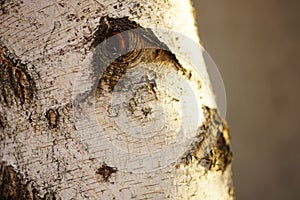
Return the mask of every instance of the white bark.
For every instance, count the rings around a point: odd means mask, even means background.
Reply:
[[[198,43],[199,41],[192,10],[189,0],[134,0],[130,1],[120,0],[89,0],[80,2],[76,1],[18,1],[8,0],[2,6],[2,13],[0,17],[0,43],[2,56],[0,63],[11,63],[12,75],[24,81],[15,81],[18,88],[16,92],[9,91],[10,88],[3,89],[0,101],[0,159],[13,167],[26,178],[25,182],[32,181],[32,187],[36,188],[40,196],[53,192],[57,198],[68,199],[233,199],[233,188],[231,180],[231,163],[217,164],[210,168],[204,167],[199,163],[203,157],[200,151],[204,151],[202,146],[196,142],[200,139],[194,135],[194,148],[188,152],[180,152],[180,147],[173,152],[166,154],[178,158],[157,170],[144,173],[131,171],[119,164],[125,162],[120,155],[111,152],[115,147],[102,146],[102,136],[88,130],[94,125],[87,122],[80,122],[90,134],[85,136],[78,132],[83,131],[75,122],[73,114],[75,108],[72,104],[73,92],[78,76],[87,64],[91,54],[90,47],[100,18],[107,15],[114,18],[129,16],[130,20],[135,21],[143,27],[164,28],[181,33]],[[178,81],[189,81],[202,98],[196,101],[200,104],[199,111],[199,126],[211,118],[205,115],[204,107],[217,108],[209,90],[209,80],[199,51],[199,56],[198,63],[202,68],[202,77],[198,76],[192,71],[193,77],[190,81],[180,77],[174,70],[169,72],[155,72],[168,74],[160,82],[167,81],[174,83],[174,89],[182,87]],[[178,41],[166,34],[158,34],[159,38],[174,52],[179,52],[188,60],[194,52],[181,44],[185,41]],[[113,133],[112,123],[105,115],[101,115],[104,106],[96,103],[96,111],[100,125],[107,128],[107,133]],[[178,124],[173,121],[176,116],[177,110],[176,104],[168,107],[165,102],[166,109],[171,113],[166,119],[170,126],[179,130]],[[118,137],[122,138],[122,134],[118,131],[115,138],[111,142],[122,147],[128,145],[142,145],[134,142],[118,141]],[[165,89],[157,89],[159,99],[166,100],[168,95]],[[229,138],[226,126],[222,126],[225,142],[229,146]],[[113,172],[106,178],[100,175],[104,169]],[[144,147],[137,146],[131,151],[146,151]],[[184,68],[189,69],[184,60],[178,58]],[[221,153],[215,150],[214,159],[218,160]],[[161,146],[168,145],[168,141],[157,141]],[[10,78],[5,78],[7,71],[1,74],[3,80],[13,80]],[[10,99],[5,104],[3,95]],[[34,80],[34,84],[29,79],[26,73]],[[153,149],[158,147],[150,145],[149,149]],[[195,113],[191,113],[188,117],[192,118]],[[154,128],[152,123],[147,129]],[[213,116],[213,111],[206,111]],[[185,158],[188,154],[192,154],[189,158]],[[189,124],[183,124],[187,129]],[[198,88],[199,81],[202,87]]]

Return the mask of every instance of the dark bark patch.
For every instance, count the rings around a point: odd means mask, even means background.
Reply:
[[[66,3],[62,2],[61,2],[57,4],[63,8],[66,6]]]
[[[0,100],[5,103],[12,105],[14,100],[22,105],[27,102],[29,103],[33,100],[36,89],[36,85],[34,80],[29,72],[28,68],[26,64],[21,63],[21,60],[16,59],[13,55],[8,52],[7,48],[0,43],[0,88],[1,92],[0,95]]]
[[[74,20],[78,19],[76,15],[72,13],[73,14],[69,14],[66,16],[66,20],[71,22],[72,21],[76,21]]]
[[[221,118],[216,109],[212,109],[206,106],[203,106],[205,121],[199,129],[199,133],[198,138],[191,146],[191,148],[187,151],[188,153],[182,157],[181,163],[188,165],[192,160],[196,160],[200,165],[208,170],[225,171],[226,167],[231,163],[232,159],[232,153],[230,147],[229,134],[229,130],[227,126],[225,121]],[[199,151],[203,151],[208,150],[202,146],[207,142],[209,143],[211,138],[210,136],[213,134],[213,131],[217,131],[217,135],[213,141],[215,142],[212,147],[207,149],[209,150],[204,157],[199,157]]]
[[[20,10],[21,4],[24,2],[20,1],[6,0],[0,0],[0,15],[8,14],[10,13],[14,13],[12,12],[18,13],[19,8]]]
[[[130,56],[136,56],[141,55],[137,52],[130,52],[125,55],[122,54],[124,51],[136,49],[140,51],[145,48],[151,48],[154,50],[150,53],[152,61],[161,59],[176,62],[175,67],[186,75],[186,71],[179,63],[176,57],[170,50],[166,44],[160,41],[152,31],[152,30],[148,28],[144,28],[140,25],[134,21],[129,19],[129,17],[117,18],[112,18],[108,16],[100,17],[100,21],[97,30],[94,34],[93,39],[92,48],[94,48],[100,44],[101,44],[101,52],[96,52],[95,57],[94,55],[96,61],[100,61],[99,56],[107,55],[114,54],[120,55],[120,59],[117,60],[120,62],[127,63],[130,61],[135,60],[134,57],[129,60]],[[106,40],[112,36],[116,36],[115,39],[106,42]],[[129,33],[130,34],[122,33],[130,30],[136,30]]]
[[[46,113],[45,117],[48,119],[48,123],[50,128],[56,128],[58,125],[59,118],[59,114],[57,110],[51,109],[49,109]]]
[[[96,174],[99,174],[105,182],[108,182],[110,177],[111,177],[112,174],[117,172],[118,171],[117,168],[108,166],[106,163],[103,163],[101,167],[97,169]]]
[[[179,62],[174,54],[169,49],[166,44],[160,41],[152,31],[152,29],[144,28],[135,22],[127,17],[119,18],[112,18],[108,16],[101,17],[98,28],[93,37],[93,41],[91,47],[94,52],[93,55],[93,63],[92,63],[94,71],[92,79],[96,81],[92,91],[83,94],[84,98],[89,95],[94,93],[94,88],[101,93],[106,90],[110,93],[114,90],[115,85],[119,82],[120,78],[125,74],[127,69],[131,67],[138,67],[140,63],[147,64],[156,64],[161,67],[165,66],[174,68],[188,78],[190,76],[187,71]],[[108,60],[112,60],[111,58],[115,59],[109,63]],[[133,30],[129,32],[125,31]]]
[[[12,166],[7,165],[7,163],[3,162],[1,163],[0,164],[0,199],[3,200],[56,200],[61,199],[53,192],[48,192],[44,197],[40,197],[37,190],[33,187],[33,182],[28,180],[27,180],[18,173],[16,172]]]
[[[5,0],[1,0],[0,3],[0,14],[2,14],[2,15],[7,13],[8,12],[4,5],[5,4]]]
[[[0,113],[0,130],[4,130],[5,129],[7,125],[7,121],[6,116],[2,116]]]
[[[94,35],[94,40],[92,44],[92,47],[95,47],[106,39],[114,35],[122,32],[125,31],[138,28],[143,28],[135,22],[130,20],[129,19],[128,17],[118,18],[112,18],[108,16],[103,16],[105,17],[101,17],[99,23],[97,30]]]
[[[232,153],[228,144],[227,145],[223,134],[224,133],[220,133],[220,135],[215,146],[214,147],[209,153],[206,157],[200,159],[200,164],[210,170],[210,169],[218,171],[221,170],[221,171],[225,171],[226,167],[231,163],[232,159]]]

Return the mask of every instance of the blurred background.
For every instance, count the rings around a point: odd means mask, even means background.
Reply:
[[[203,44],[216,63],[222,75],[225,84],[227,96],[227,120],[231,128],[232,144],[234,156],[234,177],[237,199],[249,200],[258,199],[271,200],[284,199],[300,199],[300,154],[299,150],[300,132],[300,12],[300,0],[229,0],[225,1],[207,0],[194,0],[198,25]]]

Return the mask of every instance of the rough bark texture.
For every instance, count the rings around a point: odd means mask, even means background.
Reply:
[[[207,96],[204,89],[206,76],[199,77],[171,51],[180,48],[180,41],[173,40],[173,44],[167,42],[168,34],[159,38],[147,27],[164,28],[184,33],[195,42],[199,42],[189,1],[148,1],[144,0],[124,1],[111,0],[97,1],[26,1],[9,0],[0,2],[0,160],[0,199],[234,199],[234,191],[231,179],[231,160],[230,141],[227,125],[218,114],[214,100]],[[182,154],[175,152],[180,146],[170,150],[169,155],[177,157],[173,162],[154,171],[142,173],[133,167],[127,168],[120,164],[130,157],[145,151],[153,152],[154,160],[159,146],[170,145],[176,135],[159,133],[156,139],[150,135],[145,139],[148,143],[140,143],[140,132],[133,132],[141,127],[135,124],[142,123],[143,130],[152,129],[157,132],[155,125],[162,115],[156,115],[155,105],[160,102],[167,111],[166,123],[171,128],[166,130],[178,129],[180,115],[176,114],[180,99],[176,98],[160,85],[159,80],[173,80],[172,84],[181,86],[177,80],[191,82],[193,88],[200,91],[201,98],[199,112],[202,120],[193,139]],[[164,50],[152,48],[134,51],[122,56],[109,65],[100,79],[94,71],[98,67],[92,66],[83,71],[84,80],[97,80],[90,88],[96,89],[83,91],[79,88],[85,86],[84,82],[79,86],[76,78],[86,64],[85,61],[98,44],[113,35],[118,36],[117,42],[103,47],[114,47],[117,54],[128,48],[128,45],[147,45],[163,47]],[[89,112],[82,107],[82,101],[88,106],[92,98],[96,98],[94,111],[104,134],[93,133],[94,124],[84,120],[77,122],[77,114],[84,115]],[[113,92],[127,84],[126,79],[121,79],[126,73],[130,77],[141,76],[142,83],[137,79],[131,79],[136,86],[133,93],[119,92],[123,97],[132,96],[123,103],[118,96],[115,104],[110,104],[110,99],[115,97]],[[113,120],[122,115],[121,110],[126,109],[128,120],[123,126],[131,135],[124,134],[116,128],[118,124]],[[106,58],[101,54],[94,53],[91,58],[91,63],[105,62]],[[123,31],[141,27],[142,31],[135,35],[119,35]],[[128,157],[118,157],[115,146],[129,150]],[[206,145],[211,138],[216,139],[215,145],[210,148]],[[189,49],[181,48],[183,53],[189,56]],[[146,162],[141,157],[137,157],[136,163]],[[102,141],[110,141],[112,145],[104,145]],[[139,66],[145,67],[141,72]]]

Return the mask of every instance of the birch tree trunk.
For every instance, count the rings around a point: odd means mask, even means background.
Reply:
[[[234,191],[231,179],[231,155],[228,128],[218,113],[215,101],[208,90],[209,80],[201,53],[183,46],[183,38],[175,38],[167,32],[154,31],[162,28],[182,34],[199,44],[192,8],[189,0],[101,0],[69,1],[7,0],[0,2],[0,154],[1,161],[0,180],[0,199],[198,199],[234,199]],[[151,46],[145,50],[136,50],[110,63],[108,68],[101,71],[102,78],[94,71],[97,67],[91,65],[96,62],[106,64],[106,56],[99,59],[105,51],[96,52],[99,45],[112,36],[116,37],[117,51],[127,48],[128,38]],[[197,54],[203,76],[199,76],[187,63],[193,52]],[[189,93],[185,91],[185,82],[192,91],[197,90],[195,110],[190,110]],[[121,35],[122,31],[130,30],[135,28],[142,29],[137,35]],[[216,138],[214,145],[208,150],[205,145],[212,136]],[[122,86],[129,78],[132,88],[125,91]],[[181,131],[187,133],[189,140],[177,135]],[[88,117],[91,111],[95,114],[96,123]],[[180,52],[186,59],[178,57],[175,51]],[[147,80],[142,83],[136,82],[142,78]],[[90,110],[83,106],[93,105]],[[163,50],[152,47],[163,46]],[[179,114],[187,109],[187,113]],[[154,28],[153,31],[144,28]]]

